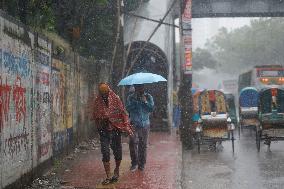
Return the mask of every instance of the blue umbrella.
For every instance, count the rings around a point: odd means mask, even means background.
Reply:
[[[198,89],[196,88],[191,88],[192,95],[193,94],[195,94],[196,93]]]
[[[192,95],[193,95],[198,92],[201,91],[203,91],[203,89],[199,88],[191,88]]]
[[[168,81],[165,78],[159,75],[151,73],[137,73],[128,76],[121,80],[118,85],[120,86],[123,85],[128,85],[141,84],[145,84],[154,83],[162,81]]]

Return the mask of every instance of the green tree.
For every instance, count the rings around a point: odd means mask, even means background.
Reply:
[[[284,29],[284,19],[280,18],[262,18],[260,19],[252,20],[250,26],[245,26],[235,30],[229,31],[225,28],[220,29],[218,34],[207,43],[206,49],[212,53],[217,62],[217,69],[229,73],[236,73],[236,70],[242,72],[256,65],[271,64],[284,64],[284,54],[280,52],[284,49],[284,37],[283,33]]]
[[[132,11],[136,10],[139,6],[140,2],[141,2],[141,0],[123,0],[125,9],[127,11]],[[147,2],[150,0],[142,0],[142,1],[143,2]]]
[[[210,52],[209,50],[205,49],[197,48],[193,53],[193,69],[195,70],[199,70],[205,68],[205,67],[210,68],[215,68],[217,63],[213,56]]]
[[[115,27],[116,15],[115,13],[116,9],[116,3],[112,0],[1,0],[1,9],[5,11],[10,15],[30,26],[36,29],[42,30],[41,29],[55,32],[72,43],[81,54],[85,56],[92,56],[98,59],[105,59],[110,60],[111,58],[114,42],[116,29]]]
[[[54,22],[55,20],[53,8],[53,1],[51,0],[2,0],[0,5],[2,10],[6,11],[8,14],[18,19],[25,24],[26,24],[32,27],[36,27],[51,31],[55,30],[54,29]]]

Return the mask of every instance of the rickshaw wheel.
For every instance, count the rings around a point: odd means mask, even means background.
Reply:
[[[262,133],[261,135],[261,131],[257,130],[259,131],[256,131],[256,141],[257,151],[260,152],[260,148],[261,138]]]

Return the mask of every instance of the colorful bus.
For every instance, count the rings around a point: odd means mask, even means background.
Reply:
[[[279,87],[284,86],[284,67],[281,65],[263,65],[259,66],[256,66],[251,70],[245,73],[244,73],[239,76],[238,87],[238,91],[240,92],[243,88],[248,87],[254,87],[258,89],[259,90],[266,87],[270,87],[272,85],[276,85]]]

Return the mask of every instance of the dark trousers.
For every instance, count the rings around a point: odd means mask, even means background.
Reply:
[[[173,124],[174,122],[173,126],[177,128],[180,126],[181,112],[181,110],[179,106],[178,105],[174,105],[173,116]]]
[[[105,129],[101,129],[99,130],[101,149],[102,157],[102,161],[105,162],[109,162],[110,160],[110,146],[112,150],[114,155],[115,160],[118,161],[122,160],[122,148],[121,139],[121,135],[120,131],[116,130],[108,131],[110,130]]]
[[[148,126],[146,127],[135,127],[134,136],[130,136],[129,146],[131,159],[131,163],[134,167],[134,165],[142,166],[146,163],[147,151],[147,146],[149,133],[150,127]]]

